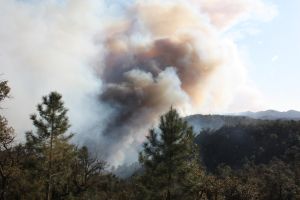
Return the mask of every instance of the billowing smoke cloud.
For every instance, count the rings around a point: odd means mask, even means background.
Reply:
[[[226,30],[240,21],[250,19],[253,14],[264,14],[263,19],[274,16],[274,9],[259,1],[238,0],[234,1],[210,1],[204,0],[174,1],[139,0],[118,4],[101,2],[94,0],[74,0],[70,1],[49,1],[42,3],[18,1],[0,1],[0,22],[5,28],[0,30],[0,69],[11,82],[14,98],[7,114],[15,126],[22,130],[28,127],[29,122],[22,123],[29,113],[33,112],[34,106],[41,96],[54,89],[62,92],[70,109],[71,120],[75,131],[80,132],[77,136],[78,142],[90,145],[113,164],[134,161],[137,157],[137,150],[143,140],[148,128],[155,125],[157,118],[172,106],[177,107],[183,115],[198,112],[217,112],[229,106],[234,96],[246,82],[246,70],[233,41],[226,37]]]

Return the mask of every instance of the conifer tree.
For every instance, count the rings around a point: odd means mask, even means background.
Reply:
[[[149,193],[149,199],[182,199],[183,185],[190,173],[192,173],[192,168],[197,160],[197,149],[194,143],[194,134],[192,129],[179,115],[175,109],[171,108],[170,111],[161,117],[159,127],[158,129],[151,129],[150,133],[147,137],[147,142],[144,143],[144,148],[140,155],[140,161],[145,170],[144,179],[145,177],[145,191]]]
[[[49,200],[53,198],[61,186],[61,190],[64,190],[63,186],[69,172],[71,162],[69,162],[75,154],[73,146],[68,143],[73,134],[65,135],[70,126],[67,114],[68,110],[64,107],[64,103],[60,94],[56,92],[52,92],[47,96],[43,96],[42,103],[37,105],[38,114],[34,114],[30,117],[36,129],[36,132],[28,132],[26,136],[27,138],[27,146],[34,151],[37,156],[40,163],[39,171],[44,183],[45,199]],[[54,192],[54,184],[56,188]]]

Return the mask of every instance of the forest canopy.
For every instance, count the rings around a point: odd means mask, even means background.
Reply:
[[[52,92],[42,98],[41,103],[38,104],[36,113],[30,116],[33,126],[32,130],[26,132],[26,142],[18,143],[15,139],[16,133],[4,116],[0,115],[0,200],[15,199],[45,199],[49,200],[60,199],[151,200],[183,200],[252,200],[256,199],[269,200],[296,200],[300,198],[300,121],[269,121],[265,120],[258,123],[240,123],[229,126],[224,126],[216,130],[204,129],[197,135],[191,126],[179,114],[172,106],[169,111],[160,117],[159,126],[149,130],[139,156],[139,167],[133,174],[126,178],[122,178],[115,175],[110,170],[106,161],[94,156],[88,146],[78,146],[70,141],[74,134],[69,132],[70,125],[68,115],[68,110],[65,106],[62,95],[57,92]],[[9,97],[10,89],[7,81],[1,81],[0,86],[0,98],[1,102]]]

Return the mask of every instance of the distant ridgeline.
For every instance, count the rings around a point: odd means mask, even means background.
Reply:
[[[228,165],[234,169],[240,169],[245,164],[251,162],[254,164],[264,164],[275,158],[278,158],[288,163],[293,162],[299,154],[300,150],[300,113],[296,111],[290,111],[283,113],[275,111],[263,111],[265,112],[253,113],[243,113],[248,116],[234,116],[212,115],[195,115],[186,117],[186,120],[193,126],[196,133],[202,133],[197,135],[196,142],[199,145],[201,158],[208,170],[213,171],[221,164],[225,164]],[[292,113],[294,115],[288,115]]]
[[[235,126],[241,124],[246,125],[255,124],[260,122],[264,120],[255,119],[248,117],[244,116],[240,116],[220,115],[204,115],[198,114],[196,115],[192,115],[185,118],[188,123],[193,127],[195,133],[198,134],[203,130],[207,129],[216,130],[217,130],[224,126]]]
[[[281,112],[273,110],[266,110],[268,111],[254,112],[245,112],[236,114],[228,115],[204,115],[198,114],[189,116],[185,118],[188,122],[189,124],[193,126],[194,130],[197,134],[202,130],[205,129],[209,129],[216,130],[224,126],[234,126],[239,124],[246,125],[261,123],[262,121],[271,120],[291,120],[300,121],[300,112],[298,111],[290,110],[286,112]]]

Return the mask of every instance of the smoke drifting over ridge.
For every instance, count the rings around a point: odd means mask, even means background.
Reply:
[[[17,8],[20,13],[20,20],[24,18],[30,22],[35,31],[25,30],[25,36],[20,41],[30,39],[29,44],[33,46],[33,51],[27,52],[24,44],[16,42],[12,43],[19,52],[9,51],[10,49],[1,48],[4,54],[4,71],[15,87],[21,87],[13,80],[16,75],[20,76],[19,70],[25,71],[28,79],[34,76],[34,81],[26,80],[30,86],[45,93],[38,92],[35,96],[39,98],[52,88],[63,92],[67,105],[70,109],[71,119],[76,131],[86,130],[77,136],[78,140],[86,140],[87,144],[96,148],[113,164],[118,164],[136,159],[137,149],[143,140],[148,128],[154,125],[158,117],[169,109],[171,105],[179,109],[181,113],[188,114],[203,111],[217,111],[229,105],[235,93],[239,92],[246,79],[246,73],[244,65],[240,59],[234,42],[224,36],[224,29],[229,29],[231,25],[247,19],[252,12],[269,13],[270,8],[260,1],[237,0],[235,4],[230,1],[209,1],[205,0],[193,1],[134,1],[118,7],[114,4],[100,4],[93,0],[85,1],[75,0],[60,4],[50,1],[49,5],[40,4],[36,7],[32,5],[26,5],[19,2],[9,3],[0,2],[0,10],[4,4],[8,10]],[[43,80],[38,76],[47,77],[50,86],[35,84]],[[41,21],[37,21],[31,16],[35,9],[40,9],[37,15]],[[0,31],[0,36],[6,39],[10,37],[9,32]],[[16,23],[11,19],[0,19],[7,23]],[[104,12],[105,20],[99,18],[99,12]],[[10,59],[15,59],[17,63],[9,64]],[[41,22],[51,23],[46,28]],[[110,16],[119,11],[119,17]],[[57,78],[48,78],[49,73]],[[42,53],[36,50],[42,46]],[[224,8],[219,16],[220,7]],[[17,93],[22,94],[21,90],[17,89]],[[14,120],[14,116],[10,115],[10,119]],[[110,23],[104,23],[108,18]],[[37,42],[33,36],[38,36]],[[91,76],[94,71],[97,76]],[[8,62],[10,67],[5,67]],[[71,79],[66,79],[71,74]],[[33,101],[28,97],[28,101]]]

